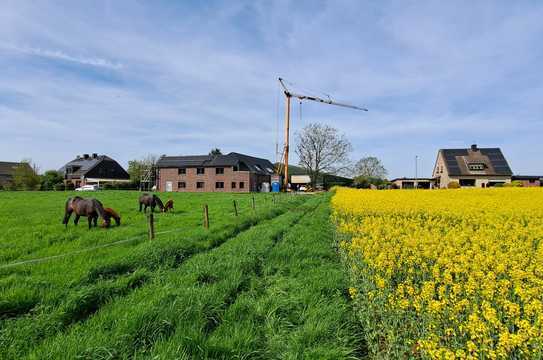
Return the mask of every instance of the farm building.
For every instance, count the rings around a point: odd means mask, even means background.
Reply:
[[[0,162],[0,188],[5,187],[10,185],[13,180],[13,177],[18,166],[26,166],[29,170],[33,171],[32,170],[29,164],[25,162],[21,163],[15,162]]]
[[[226,155],[169,156],[163,156],[157,161],[158,174],[157,185],[159,191],[214,192],[241,192],[260,191],[269,186],[274,170],[273,164],[268,160],[232,152]]]
[[[416,188],[429,189],[434,188],[435,184],[435,180],[431,178],[409,178],[403,177],[401,178],[397,178],[390,180],[391,184],[398,189],[412,189]]]
[[[433,177],[436,182],[436,187],[445,188],[452,182],[458,182],[461,187],[490,187],[511,182],[512,172],[507,161],[499,148],[480,148],[476,145],[472,145],[469,149],[440,149],[438,153],[433,172]]]
[[[108,183],[129,182],[129,175],[123,167],[115,160],[105,155],[100,155],[94,153],[91,155],[87,154],[79,155],[73,160],[64,165],[59,171],[64,177],[64,181],[66,185],[70,183],[77,187],[85,185],[94,184]]]
[[[533,176],[519,175],[515,175],[513,176],[512,177],[512,181],[519,181],[521,182],[523,187],[539,187],[543,186],[543,176]]]

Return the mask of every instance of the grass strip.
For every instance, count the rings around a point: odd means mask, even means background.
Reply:
[[[83,278],[43,301],[36,307],[40,292],[30,287],[31,292],[18,292],[19,288],[10,288],[9,295],[3,296],[4,314],[30,314],[19,319],[11,319],[3,322],[0,334],[0,354],[4,358],[25,353],[45,339],[67,329],[68,325],[83,320],[94,313],[97,309],[118,297],[125,296],[136,287],[123,285],[125,278],[129,279],[139,273],[145,273],[146,282],[149,278],[161,276],[165,270],[175,268],[192,255],[218,247],[232,237],[263,221],[271,219],[306,200],[299,199],[251,216],[218,229],[213,229],[191,239],[185,239],[181,242],[168,238],[153,242],[147,242],[129,252],[125,257],[113,259],[91,268]],[[93,301],[80,303],[80,312],[86,316],[76,315],[71,321],[65,309],[76,294],[84,294]],[[49,287],[48,294],[53,293]]]
[[[151,283],[136,290],[128,296],[120,298],[104,307],[85,322],[76,324],[67,332],[45,340],[31,355],[35,357],[75,357],[98,358],[129,357],[137,354],[146,355],[158,340],[169,338],[179,329],[184,329],[183,342],[177,345],[188,353],[198,353],[199,343],[205,340],[205,335],[215,328],[219,314],[233,302],[239,293],[245,291],[259,264],[259,259],[292,224],[302,217],[309,208],[310,204],[305,204],[280,216],[253,227],[220,246],[208,252],[195,255],[177,269],[165,271]]]

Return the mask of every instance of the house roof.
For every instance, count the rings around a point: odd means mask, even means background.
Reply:
[[[459,149],[440,149],[439,151],[443,156],[445,165],[450,176],[511,176],[512,172],[500,148],[478,148],[475,144],[471,148]],[[478,170],[475,166],[481,166]]]
[[[250,156],[238,153],[232,152],[225,155],[204,155],[182,156],[163,156],[158,160],[157,165],[160,168],[179,168],[202,167],[214,167],[235,166],[241,163],[245,164],[251,172],[260,174],[269,175],[274,174],[274,167],[271,162],[265,159]]]
[[[543,175],[540,176],[536,175],[513,175],[512,178],[512,180],[543,180]]]
[[[28,163],[8,162],[0,162],[0,176],[13,176],[14,173],[17,166],[20,166],[21,164],[25,164],[29,167]]]
[[[400,178],[395,178],[391,180],[390,181],[390,182],[401,181],[415,181],[424,182],[429,181],[431,182],[436,180],[433,178],[422,178],[424,177],[416,178],[402,177]]]
[[[58,171],[62,173],[66,173],[66,168],[70,166],[76,169],[69,175],[76,176],[83,176],[95,167],[100,163],[105,160],[110,161],[115,161],[115,160],[105,155],[99,155],[95,157],[91,156],[86,158],[79,156],[74,159],[63,166],[60,170]]]

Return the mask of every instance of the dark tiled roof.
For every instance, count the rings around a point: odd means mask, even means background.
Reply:
[[[450,176],[481,175],[490,176],[494,175],[507,176],[511,176],[512,172],[503,154],[499,148],[476,148],[475,152],[471,147],[466,149],[441,149],[440,152],[442,153],[448,172]],[[468,165],[471,163],[484,164],[484,169],[479,171],[469,170]]]
[[[541,180],[543,179],[543,175],[539,176],[535,175],[513,175],[512,178],[512,180]]]
[[[96,157],[91,156],[86,159],[83,157],[79,157],[69,162],[62,167],[59,171],[60,173],[65,174],[66,172],[66,168],[70,166],[78,169],[69,175],[74,176],[83,176],[97,165],[104,160],[115,161],[111,158],[105,155],[100,155]]]
[[[274,167],[272,163],[266,159],[258,158],[242,154],[232,152],[226,155],[206,155],[184,156],[163,156],[158,160],[157,165],[160,168],[179,168],[202,167],[212,167],[235,166],[241,163],[245,164],[251,172],[260,174],[271,175],[274,171]]]

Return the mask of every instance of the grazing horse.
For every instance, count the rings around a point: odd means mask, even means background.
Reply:
[[[169,199],[164,205],[164,212],[167,212],[169,210],[173,211],[174,209],[174,201],[171,199]]]
[[[117,226],[120,226],[121,218],[116,211],[110,208],[104,208],[104,219],[102,227],[107,228],[111,225],[111,218],[113,218],[114,219]]]
[[[155,207],[158,205],[161,211],[164,212],[164,205],[158,196],[157,196],[153,194],[151,195],[147,193],[145,193],[140,196],[139,201],[139,210],[141,213],[143,205],[144,207],[144,214],[149,206],[151,207],[151,211],[154,212]]]
[[[67,227],[69,220],[73,211],[75,214],[74,224],[77,225],[81,216],[86,216],[88,219],[88,225],[90,230],[93,222],[95,227],[97,224],[98,216],[104,219],[105,215],[102,203],[95,199],[85,199],[81,197],[77,196],[76,197],[68,199],[65,205],[65,213],[64,218],[62,223]]]

